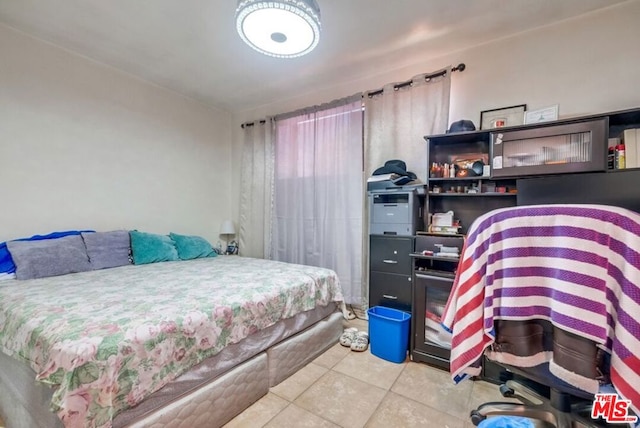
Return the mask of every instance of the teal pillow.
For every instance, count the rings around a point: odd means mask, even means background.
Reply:
[[[168,236],[134,231],[130,231],[131,245],[134,265],[147,264],[156,262],[180,260],[173,240]]]
[[[217,254],[210,243],[204,238],[197,236],[180,235],[173,233],[168,234],[175,244],[179,258],[182,260],[188,260],[205,257],[215,257]]]

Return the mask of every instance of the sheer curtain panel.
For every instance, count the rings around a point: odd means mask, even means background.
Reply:
[[[271,240],[271,220],[273,200],[273,173],[274,163],[273,140],[274,129],[273,120],[269,119],[264,121],[256,122],[249,126],[245,125],[243,129],[244,135],[242,162],[241,189],[239,227],[239,254],[247,257],[270,258]]]
[[[362,271],[363,213],[362,196],[364,192],[363,179],[363,117],[361,96],[360,95],[285,118],[276,118],[274,207],[273,218],[272,255],[275,260],[330,268],[337,272],[343,289],[346,302],[360,304],[362,299]]]
[[[372,96],[364,95],[365,114],[364,137],[364,153],[365,177],[370,177],[373,171],[384,164],[387,160],[400,159],[406,163],[408,171],[414,172],[422,183],[426,183],[427,175],[427,144],[423,137],[430,134],[444,133],[447,128],[450,101],[451,67],[433,73],[417,75],[411,79],[411,84],[400,86],[392,83],[385,85],[381,93]],[[368,285],[369,281],[367,268],[363,289],[363,306],[368,306],[369,292]],[[369,263],[369,244],[368,239],[363,244],[363,261],[367,267]],[[368,214],[365,210],[364,224],[368,226]],[[441,76],[428,78],[426,76],[441,74]]]
[[[423,137],[429,134],[443,133],[447,130],[450,99],[451,67],[431,74],[435,75],[445,71],[444,75],[427,79],[428,74],[423,74],[413,77],[410,85],[399,87],[392,83],[384,86],[382,93],[370,97],[365,95],[365,171],[367,178],[377,168],[383,165],[386,160],[399,159],[405,161],[408,170],[414,172],[422,182],[426,184],[427,172],[426,143]]]

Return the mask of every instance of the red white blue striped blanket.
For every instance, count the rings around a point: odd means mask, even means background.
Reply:
[[[600,347],[611,354],[611,382],[621,396],[631,401],[634,412],[640,415],[640,214],[621,208],[598,205],[540,205],[495,210],[477,219],[469,230],[454,285],[442,318],[442,325],[452,333],[451,372],[454,381],[458,382],[467,376],[480,374],[479,360],[483,353],[495,340],[494,322],[500,319],[509,320],[543,319],[551,321],[555,326],[593,341]],[[549,361],[550,370],[558,377],[575,385],[575,374],[553,367],[553,353],[543,353],[523,359],[521,368]],[[597,381],[583,378],[576,386],[595,394],[598,389]],[[489,358],[518,366],[518,358],[494,352]]]

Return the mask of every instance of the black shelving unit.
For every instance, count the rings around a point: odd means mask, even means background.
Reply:
[[[491,210],[519,205],[586,203],[612,205],[640,212],[640,185],[640,169],[606,170],[606,147],[608,138],[619,138],[625,129],[640,128],[640,108],[537,124],[459,133],[426,136],[428,165],[449,163],[459,157],[479,156],[491,163],[493,153],[491,147],[493,134],[517,132],[517,136],[555,134],[550,129],[556,129],[558,133],[571,129],[573,125],[591,121],[605,124],[604,132],[592,131],[592,135],[599,140],[593,145],[594,157],[603,156],[587,167],[598,171],[584,171],[556,166],[552,169],[534,168],[513,169],[509,177],[483,176],[451,177],[428,177],[424,209],[426,214],[454,211],[454,217],[461,221],[461,233],[465,234],[475,219]],[[449,349],[441,343],[430,341],[426,333],[429,303],[435,296],[441,306],[446,302],[454,280],[458,260],[421,255],[423,250],[433,250],[433,240],[458,239],[462,247],[463,236],[438,236],[417,234],[415,244],[415,251],[411,256],[413,270],[411,356],[413,360],[449,369]],[[485,361],[482,378],[489,381],[497,381],[499,369]],[[485,183],[506,188],[504,193],[482,191]],[[478,193],[457,192],[457,188],[464,185],[477,187]],[[455,187],[456,191],[447,193],[445,189]],[[441,192],[433,192],[434,186],[439,187]]]
[[[449,235],[428,234],[416,236],[415,243],[416,252],[411,254],[413,282],[412,304],[412,332],[410,344],[410,353],[412,360],[426,363],[449,370],[450,345],[447,344],[447,335],[439,334],[439,320],[452,287],[459,258],[451,256],[438,256],[440,245],[457,248],[460,254],[464,240],[463,235]],[[431,251],[435,255],[424,255],[422,251]]]
[[[463,194],[465,193],[443,193],[429,192],[430,197],[484,197],[488,196],[495,197],[516,197],[518,193],[503,192],[505,193],[495,192],[471,193]]]

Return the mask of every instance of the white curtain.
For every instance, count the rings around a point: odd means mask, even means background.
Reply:
[[[341,283],[346,303],[361,304],[363,287],[362,270],[363,215],[362,196],[364,192],[363,161],[363,120],[361,95],[297,113],[292,117],[276,118],[274,205],[273,218],[272,259],[288,262],[319,266],[335,270]]]
[[[368,178],[377,167],[383,166],[386,160],[399,159],[405,162],[408,170],[414,172],[422,182],[426,184],[427,172],[426,143],[423,137],[430,134],[444,133],[447,129],[450,98],[450,67],[445,70],[416,76],[411,79],[412,84],[399,87],[393,83],[384,86],[382,93],[364,97],[365,109],[365,172]],[[444,75],[427,79],[427,75],[435,75],[440,73]]]
[[[411,79],[411,84],[402,86],[392,83],[384,86],[382,92],[371,96],[365,94],[364,99],[365,113],[364,136],[364,153],[365,177],[370,177],[374,170],[384,165],[387,160],[400,159],[406,163],[408,171],[414,172],[422,183],[426,183],[428,171],[427,150],[425,135],[444,133],[448,125],[448,116],[450,101],[451,67],[433,73],[417,75]],[[365,267],[362,306],[368,307],[368,269]],[[368,238],[363,243],[363,263],[368,268],[369,248]],[[364,223],[368,228],[369,218],[366,209]],[[440,74],[438,77],[427,77]],[[366,206],[366,200],[362,203]]]
[[[271,238],[270,224],[273,201],[273,169],[274,163],[273,140],[274,129],[273,120],[267,120],[243,125],[244,135],[242,166],[239,229],[239,254],[247,257],[270,258]]]

